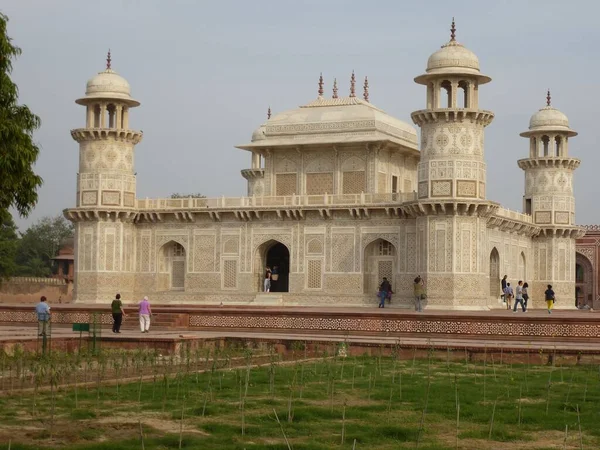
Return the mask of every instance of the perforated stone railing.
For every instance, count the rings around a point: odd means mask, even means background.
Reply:
[[[189,198],[137,199],[137,209],[142,210],[187,209],[223,209],[244,207],[248,208],[257,207],[281,207],[324,206],[363,206],[383,204],[399,204],[416,200],[416,192],[409,193],[357,194],[344,194],[334,195],[330,194],[318,195],[265,196],[261,197],[247,197]]]
[[[506,218],[522,222],[529,223],[534,223],[531,215],[521,213],[504,208],[500,207],[496,211],[495,215],[497,216]]]

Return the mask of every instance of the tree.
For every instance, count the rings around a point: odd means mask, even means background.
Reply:
[[[10,77],[12,70],[12,61],[21,54],[21,49],[12,44],[12,40],[7,34],[8,17],[0,13],[0,209],[5,211],[13,206],[21,216],[27,216],[38,200],[37,189],[42,183],[42,179],[32,171],[32,167],[38,158],[39,148],[33,141],[33,132],[40,127],[40,119],[30,111],[26,105],[18,105],[18,88]]]
[[[173,193],[170,197],[171,199],[190,198],[188,197],[197,198],[206,198],[206,196],[199,193],[192,194],[188,194]]]
[[[56,256],[61,245],[66,239],[73,237],[74,233],[73,225],[61,215],[53,217],[44,217],[30,227],[22,234],[18,249],[16,260],[18,267],[17,271],[19,275],[32,276],[36,276],[40,277],[50,275],[52,271],[52,259]]]
[[[15,273],[16,267],[15,258],[19,242],[17,232],[17,228],[10,213],[5,210],[0,209],[0,281],[8,278]]]

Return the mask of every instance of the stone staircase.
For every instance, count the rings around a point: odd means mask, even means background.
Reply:
[[[151,329],[155,328],[164,329],[185,328],[189,328],[188,319],[189,315],[186,313],[181,314],[179,313],[153,313],[151,320]],[[133,330],[134,329],[139,329],[139,319],[137,314],[128,314],[123,322],[121,329]]]
[[[251,303],[261,305],[283,305],[283,295],[280,293],[258,293],[254,299]]]

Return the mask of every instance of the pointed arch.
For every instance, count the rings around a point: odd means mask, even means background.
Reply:
[[[500,262],[500,256],[498,251],[496,247],[493,247],[490,253],[489,271],[490,287],[490,297],[499,297],[501,294]]]
[[[185,281],[187,269],[186,266],[186,257],[187,253],[185,248],[182,243],[177,242],[174,238],[162,245],[157,253],[158,265],[157,284],[158,282],[157,290],[161,291],[176,290],[185,290]]]
[[[381,237],[372,238],[364,247],[363,256],[364,294],[375,293],[383,278],[386,277],[393,287],[395,281],[397,250],[395,245],[390,241]]]

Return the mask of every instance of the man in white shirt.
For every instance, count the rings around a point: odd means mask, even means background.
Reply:
[[[523,297],[523,283],[520,279],[516,288],[515,305],[514,303],[513,313],[517,313],[517,307],[520,302],[522,309],[523,313],[524,312],[526,311]]]
[[[46,301],[46,297],[42,296],[39,303],[36,305],[35,309],[38,320],[38,336],[47,336],[48,323],[50,319],[50,308]]]

